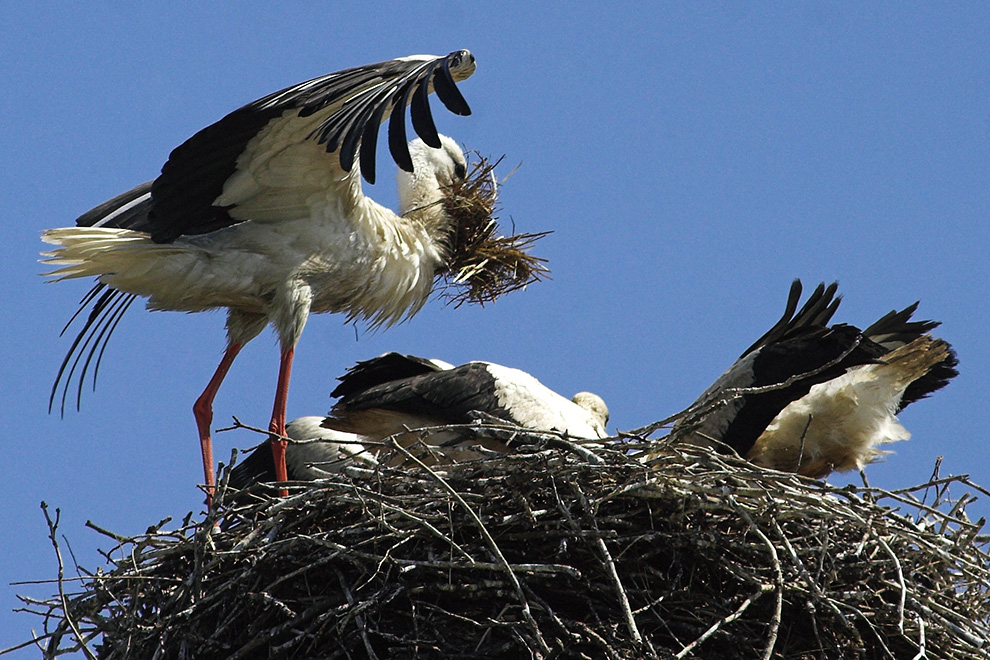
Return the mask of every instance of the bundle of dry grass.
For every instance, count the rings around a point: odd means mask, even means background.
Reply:
[[[498,185],[494,170],[501,160],[491,163],[488,159],[476,154],[479,160],[472,164],[472,169],[465,181],[456,183],[447,192],[443,201],[445,209],[455,224],[450,237],[449,256],[445,269],[438,274],[443,294],[456,305],[469,302],[482,304],[493,301],[503,294],[523,288],[549,274],[545,260],[528,254],[534,242],[550,232],[500,236],[496,217]]]
[[[384,468],[361,477],[294,485],[287,499],[273,499],[262,486],[235,495],[220,488],[219,507],[206,521],[165,532],[160,525],[135,538],[115,539],[110,571],[92,574],[77,593],[29,604],[46,619],[45,657],[89,645],[98,658],[723,658],[986,658],[990,616],[988,540],[964,514],[971,495],[949,500],[948,487],[981,490],[963,478],[937,478],[917,488],[891,492],[867,488],[835,488],[701,450],[665,451],[648,467],[629,457],[628,445],[582,451],[548,436],[527,436],[533,443],[516,455],[499,455],[442,472],[415,463],[400,471]]]

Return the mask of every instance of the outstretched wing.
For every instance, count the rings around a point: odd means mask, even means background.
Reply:
[[[845,324],[828,325],[840,301],[835,284],[818,286],[800,310],[796,311],[801,293],[800,281],[795,280],[790,291],[785,311],[780,320],[742,355],[689,409],[690,413],[675,426],[675,431],[692,432],[695,436],[734,449],[740,456],[745,456],[763,431],[786,406],[807,394],[814,385],[837,378],[849,369],[877,361],[892,350],[918,338],[940,325],[932,320],[914,321],[910,319],[917,308],[917,303],[899,311],[892,311],[864,330]],[[944,386],[956,373],[957,360],[952,349],[947,348],[947,358],[909,386],[900,403],[900,409]]]
[[[350,171],[360,150],[361,174],[373,184],[378,130],[388,114],[390,152],[398,165],[411,172],[412,164],[406,139],[405,110],[409,106],[414,130],[429,146],[441,146],[427,98],[433,91],[454,114],[469,115],[470,109],[454,83],[468,78],[476,69],[472,53],[463,49],[443,57],[423,55],[407,57],[332,73],[276,92],[244,106],[196,134],[173,151],[157,179],[140,185],[88,211],[76,220],[77,226],[129,229],[149,233],[156,242],[170,242],[182,235],[203,234],[241,222],[232,206],[215,205],[231,178],[252,168],[251,144],[257,146],[259,133],[278,131],[277,140],[296,140],[325,146],[327,161],[318,163],[325,171]],[[51,410],[61,388],[61,409],[64,413],[70,381],[78,373],[77,408],[86,374],[92,368],[94,381],[106,343],[121,317],[136,297],[97,283],[80,302],[80,307],[62,333],[80,316],[83,324],[62,364],[50,395]],[[274,145],[286,152],[293,148],[292,141]],[[278,203],[283,204],[293,196],[287,193]],[[281,174],[291,179],[292,171]]]
[[[360,150],[361,174],[372,184],[375,179],[375,157],[379,127],[388,115],[389,148],[395,162],[408,172],[413,169],[406,138],[405,109],[409,107],[414,130],[429,146],[441,146],[427,96],[434,91],[447,108],[457,115],[470,115],[470,108],[454,84],[472,75],[476,64],[469,50],[460,50],[443,57],[422,55],[412,56],[340,71],[275,92],[237,110],[195,134],[172,152],[159,177],[153,182],[149,218],[152,237],[156,242],[172,242],[177,236],[208,233],[241,221],[229,213],[231,206],[216,204],[231,178],[252,166],[252,149],[260,135],[285,140],[284,148],[298,142],[311,141],[324,146],[327,154],[335,153],[340,169],[349,173]],[[258,157],[271,158],[270,143]]]
[[[801,280],[793,280],[783,315],[768,331],[742,353],[739,359],[708,388],[688,410],[689,414],[677,422],[674,431],[687,432],[745,455],[761,432],[786,405],[807,393],[814,384],[826,381],[844,372],[847,367],[874,359],[883,350],[862,337],[859,329],[845,325],[827,327],[842,299],[837,294],[837,284],[819,284],[799,310],[802,289]]]
[[[701,434],[735,450],[740,456],[745,456],[756,440],[780,411],[809,392],[814,385],[838,377],[851,367],[872,362],[883,354],[883,349],[866,338],[853,326],[838,324],[831,327],[803,326],[782,339],[764,346],[738,360],[691,406],[704,410],[704,406],[717,403],[724,404],[707,413],[696,430]]]

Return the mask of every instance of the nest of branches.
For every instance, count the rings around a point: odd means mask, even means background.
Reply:
[[[443,205],[454,225],[449,238],[449,255],[446,266],[438,275],[444,296],[456,305],[469,302],[482,304],[493,301],[503,294],[520,289],[547,276],[549,272],[544,259],[530,255],[528,251],[536,241],[550,232],[500,236],[497,220],[499,183],[493,171],[502,159],[493,163],[479,155],[466,179],[453,185],[444,196]]]
[[[838,488],[697,449],[659,451],[648,465],[631,456],[630,443],[579,447],[559,437],[529,435],[522,451],[451,466],[429,466],[403,449],[405,465],[293,486],[287,499],[274,498],[264,485],[238,492],[218,490],[218,506],[202,521],[167,531],[162,523],[133,538],[113,537],[109,569],[90,574],[73,594],[60,581],[58,597],[28,602],[28,608],[45,618],[45,631],[38,641],[47,657],[82,648],[97,658],[724,658],[986,658],[990,611],[988,538],[964,515],[973,491],[986,492],[961,477],[939,478],[910,489]],[[949,487],[968,491],[952,500]]]

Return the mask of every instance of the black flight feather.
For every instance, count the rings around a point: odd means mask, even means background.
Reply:
[[[338,378],[340,382],[331,393],[332,398],[345,399],[382,384],[424,374],[440,371],[441,367],[429,360],[415,356],[390,352],[368,360],[359,361]]]
[[[198,132],[172,152],[152,186],[152,204],[149,215],[152,237],[157,242],[172,242],[179,236],[208,233],[237,223],[225,207],[213,206],[228,179],[238,168],[241,155],[257,134],[274,120],[291,121],[327,112],[307,137],[327,146],[328,153],[335,152],[342,169],[350,171],[360,148],[363,175],[370,183],[375,181],[375,151],[377,139],[371,139],[389,110],[389,151],[399,167],[411,172],[412,164],[405,135],[405,111],[409,106],[414,128],[427,144],[438,148],[439,139],[428,101],[432,80],[440,81],[441,101],[456,114],[469,114],[470,110],[455,86],[453,70],[459,67],[462,78],[471,74],[474,58],[466,51],[456,51],[445,57],[428,60],[404,58],[345,70],[292,86],[246,105]]]
[[[745,456],[768,425],[787,405],[808,393],[815,384],[826,382],[841,375],[850,368],[875,362],[894,349],[918,338],[938,326],[938,322],[927,320],[911,321],[918,304],[886,314],[863,331],[851,325],[839,324],[828,326],[841,300],[836,294],[837,284],[819,285],[800,309],[796,312],[801,292],[801,281],[795,280],[791,287],[783,316],[771,329],[745,351],[739,360],[717,380],[688,410],[698,411],[675,424],[675,431],[693,431],[709,438]],[[949,357],[910,385],[902,398],[899,410],[943,387],[956,375],[957,357],[950,347]],[[722,405],[711,406],[721,400]]]
[[[436,63],[434,63],[424,73],[413,95],[410,110],[411,121],[415,131],[429,147],[440,148],[441,142],[432,115],[428,98],[430,92],[429,81]]]
[[[471,111],[466,101],[457,88],[450,69],[452,63],[460,64],[463,55],[474,59],[467,51],[460,51],[452,54],[443,60],[438,73],[434,75],[434,90],[441,101],[449,111],[457,115],[464,116],[470,115]]]

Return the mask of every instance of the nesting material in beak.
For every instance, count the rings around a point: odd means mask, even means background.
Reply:
[[[501,158],[493,163],[476,153],[479,158],[464,181],[456,182],[449,188],[443,200],[445,210],[453,221],[450,235],[449,256],[445,268],[438,273],[438,288],[449,301],[458,306],[466,302],[482,304],[493,301],[503,294],[520,289],[549,275],[546,260],[526,253],[530,247],[549,232],[500,236],[497,221],[497,195],[499,183],[495,177],[494,168],[501,162]]]

